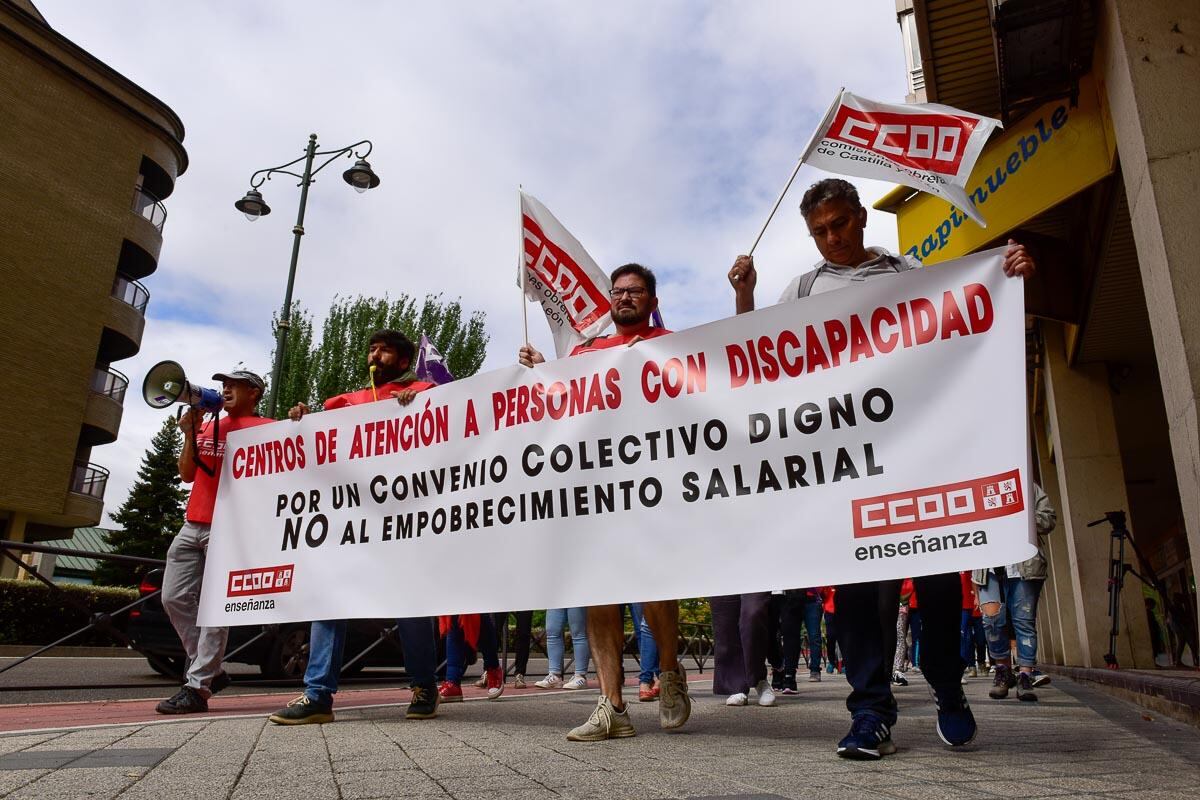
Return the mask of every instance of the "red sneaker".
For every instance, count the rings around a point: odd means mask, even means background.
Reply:
[[[641,684],[639,687],[639,702],[652,702],[658,700],[660,695],[660,687],[657,685]]]
[[[438,692],[443,703],[454,702],[463,702],[463,695],[461,687],[459,683],[448,681],[444,681],[439,688]]]
[[[487,690],[487,696],[490,701],[498,698],[503,694],[504,688],[504,675],[503,670],[499,667],[485,669],[485,674]]]

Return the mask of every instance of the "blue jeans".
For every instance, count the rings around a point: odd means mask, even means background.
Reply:
[[[1007,622],[1011,620],[1017,643],[1017,666],[1035,667],[1037,650],[1036,615],[1039,596],[1043,584],[1043,580],[1027,580],[1011,577],[1001,578],[989,570],[987,584],[979,588],[978,595],[980,607],[987,603],[1000,603],[999,612],[993,617],[984,612],[983,623],[987,637],[989,654],[993,660],[1008,660],[1011,656],[1010,644],[1006,630]]]
[[[821,629],[821,624],[824,612],[822,599],[818,596],[814,599],[806,599],[804,606],[804,622],[807,632],[807,638],[809,649],[809,672],[819,672],[821,667],[822,636]]]
[[[641,670],[639,674],[639,682],[643,684],[652,684],[659,673],[659,656],[657,646],[648,622],[644,618],[642,610],[642,604],[638,603],[630,604],[631,614],[637,636],[639,662]]]
[[[446,681],[456,684],[460,683],[471,655],[470,649],[456,616],[446,636]],[[477,645],[483,656],[485,670],[499,667],[497,636],[492,614],[480,614],[480,626]]]
[[[311,701],[320,705],[330,705],[338,687],[338,679],[342,666],[347,628],[346,620],[312,622],[310,628],[309,659],[304,678],[306,695]],[[435,685],[434,674],[436,667],[436,641],[434,637],[432,620],[428,617],[397,619],[397,631],[403,651],[405,669],[413,686],[419,685],[431,688]]]
[[[975,653],[977,646],[981,655],[983,651],[982,648],[986,646],[986,635],[984,630],[982,618],[973,616],[973,610],[963,609],[960,630],[961,643],[960,648],[960,655],[964,663],[969,666],[976,663]]]
[[[546,613],[546,646],[549,663],[549,672],[559,676],[563,674],[565,647],[563,636],[564,626],[569,623],[571,635],[575,670],[576,674],[587,674],[590,658],[590,654],[587,636],[587,612],[585,606],[567,609],[549,609]]]

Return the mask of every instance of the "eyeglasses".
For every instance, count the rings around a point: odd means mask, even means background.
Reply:
[[[638,287],[639,288],[615,288],[610,290],[609,294],[611,299],[619,299],[622,295],[626,295],[635,300],[639,299],[647,294],[647,289]]]

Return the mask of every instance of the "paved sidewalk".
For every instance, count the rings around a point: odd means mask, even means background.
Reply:
[[[335,724],[279,728],[261,717],[201,718],[64,731],[0,735],[0,798],[234,798],[409,798],[502,799],[769,797],[868,800],[875,798],[1067,797],[1192,798],[1200,781],[1200,731],[1062,679],[1040,691],[1039,704],[988,700],[986,680],[973,680],[967,689],[981,727],[976,744],[953,751],[940,744],[934,731],[935,710],[920,680],[898,690],[902,717],[894,735],[900,752],[876,763],[846,762],[833,755],[834,745],[847,728],[844,680],[827,678],[819,684],[802,683],[799,696],[782,698],[777,708],[730,708],[711,694],[708,680],[692,683],[695,706],[691,722],[677,733],[658,729],[656,705],[631,703],[637,738],[590,744],[568,743],[563,734],[590,714],[597,692],[508,693],[498,701],[475,700],[443,707],[437,720],[405,722],[401,706],[347,710],[354,698],[342,695]],[[79,704],[77,724],[91,723],[90,707]]]

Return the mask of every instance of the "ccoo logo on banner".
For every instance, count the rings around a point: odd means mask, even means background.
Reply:
[[[900,183],[937,195],[948,201],[980,225],[986,227],[985,221],[968,197],[965,188],[975,163],[993,130],[1000,125],[999,121],[939,104],[902,105],[879,103],[842,91],[823,119],[803,158],[803,162],[830,172]]]

